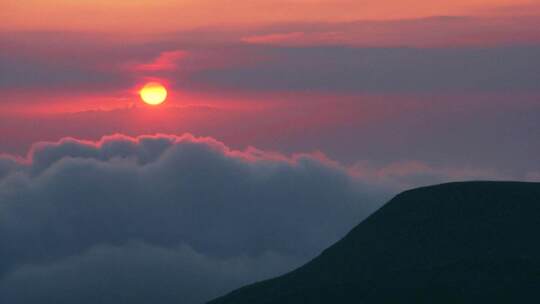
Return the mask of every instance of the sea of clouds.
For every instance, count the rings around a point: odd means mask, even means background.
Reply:
[[[369,184],[323,156],[315,154],[284,155],[250,148],[244,151],[236,151],[211,138],[197,138],[189,134],[181,136],[158,135],[133,138],[121,135],[108,136],[97,142],[66,138],[56,142],[35,144],[26,158],[0,157],[0,303],[52,303],[201,303],[244,284],[281,274],[298,266],[312,258],[341,237],[384,202],[391,195],[381,187]]]

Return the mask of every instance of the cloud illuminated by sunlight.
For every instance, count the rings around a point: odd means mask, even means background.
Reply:
[[[497,8],[504,6],[517,7],[530,4],[531,0],[462,0],[445,2],[420,0],[386,1],[326,0],[282,0],[278,1],[260,0],[241,2],[198,0],[181,1],[167,0],[158,2],[146,0],[139,1],[109,0],[80,1],[60,0],[23,0],[19,1],[10,1],[4,5],[0,16],[2,23],[0,30],[62,30],[66,29],[92,31],[118,31],[128,33],[155,32],[168,32],[184,29],[216,25],[249,24],[261,24],[279,22],[325,21],[329,22],[365,19],[393,19],[414,18],[441,15],[473,15],[479,13],[497,13]],[[524,12],[532,11],[530,7]],[[533,8],[538,12],[536,4]]]

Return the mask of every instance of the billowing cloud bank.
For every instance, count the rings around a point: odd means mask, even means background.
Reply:
[[[332,162],[313,155],[286,156],[257,150],[235,151],[210,138],[196,138],[192,136],[142,136],[137,138],[115,135],[94,143],[66,138],[56,143],[36,144],[26,160],[0,157],[0,303],[7,303],[181,303],[198,303],[221,294],[240,285],[284,272],[308,260],[343,235],[387,198],[385,194],[360,181]]]

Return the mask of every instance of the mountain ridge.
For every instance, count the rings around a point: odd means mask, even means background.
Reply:
[[[534,282],[540,282],[540,245],[533,241],[540,228],[540,183],[474,181],[449,183],[407,190],[397,195],[381,208],[355,227],[342,239],[325,250],[317,257],[303,266],[282,276],[243,287],[208,303],[213,304],[232,303],[380,303],[412,302],[417,303],[450,303],[488,300],[499,303],[505,299],[514,300],[521,297],[525,300],[535,292]]]

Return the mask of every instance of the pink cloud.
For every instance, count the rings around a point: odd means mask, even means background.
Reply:
[[[150,62],[146,63],[128,64],[129,69],[136,71],[144,72],[148,72],[169,71],[174,70],[178,68],[178,62],[189,54],[185,51],[179,50],[173,51],[167,51],[160,53],[161,54]]]
[[[293,46],[334,45],[367,46],[401,46],[424,47],[473,46],[484,46],[527,43],[527,44],[540,42],[540,35],[537,29],[540,25],[537,16],[527,16],[467,17],[453,16],[455,17],[437,17],[417,19],[381,21],[359,21],[340,23],[317,24],[316,26],[304,25],[299,25],[292,27],[293,31],[249,35],[241,38],[242,42],[250,44]]]
[[[22,170],[29,169],[33,172],[38,173],[43,171],[62,159],[73,158],[93,159],[106,162],[122,159],[145,163],[157,161],[176,147],[199,146],[208,151],[213,151],[229,160],[253,165],[302,167],[316,165],[342,174],[361,184],[371,185],[378,189],[390,189],[394,192],[415,187],[454,181],[473,180],[494,180],[517,179],[530,181],[539,179],[538,172],[532,172],[520,178],[515,176],[505,176],[493,169],[464,167],[455,167],[435,166],[418,160],[396,162],[383,165],[375,165],[368,161],[361,161],[349,166],[339,162],[318,151],[307,153],[300,152],[289,154],[268,150],[263,150],[250,146],[244,149],[235,149],[228,146],[224,143],[211,137],[199,137],[187,133],[182,135],[158,134],[152,135],[130,136],[122,134],[116,134],[105,136],[97,140],[85,140],[68,137],[62,138],[58,141],[40,142],[34,143],[26,157],[16,157],[5,154],[0,156],[7,163],[18,164]],[[13,171],[13,165],[10,165],[9,171]]]
[[[540,171],[535,171],[537,172],[531,172],[526,176],[527,180],[540,182]]]
[[[345,34],[343,32],[335,31],[328,32],[327,31],[313,33],[305,32],[277,33],[275,34],[259,35],[250,36],[242,38],[241,41],[251,44],[277,45],[292,46],[320,45],[333,44],[343,44],[346,40]]]
[[[391,186],[400,189],[406,189],[415,187],[455,181],[474,180],[503,180],[512,178],[503,175],[495,170],[483,168],[459,167],[436,166],[417,160],[403,161],[391,163],[380,166],[375,166],[367,162],[358,162],[349,169],[350,174],[372,182]]]
[[[156,147],[156,142],[161,145],[160,151],[152,151],[157,158],[168,149],[174,146],[189,144],[202,145],[228,158],[251,163],[263,162],[274,163],[286,163],[292,166],[297,166],[305,162],[315,162],[327,167],[339,170],[346,174],[347,170],[340,164],[319,151],[310,153],[295,153],[288,155],[278,152],[261,150],[251,146],[243,150],[234,149],[211,137],[198,137],[192,134],[174,135],[158,133],[154,135],[129,136],[122,134],[115,134],[104,136],[97,140],[87,140],[70,137],[65,137],[55,141],[44,141],[33,143],[26,157],[14,156],[7,154],[0,154],[2,158],[27,166],[31,166],[46,167],[62,158],[73,157],[93,158],[107,160],[118,157],[139,157],[138,152],[150,146]]]

